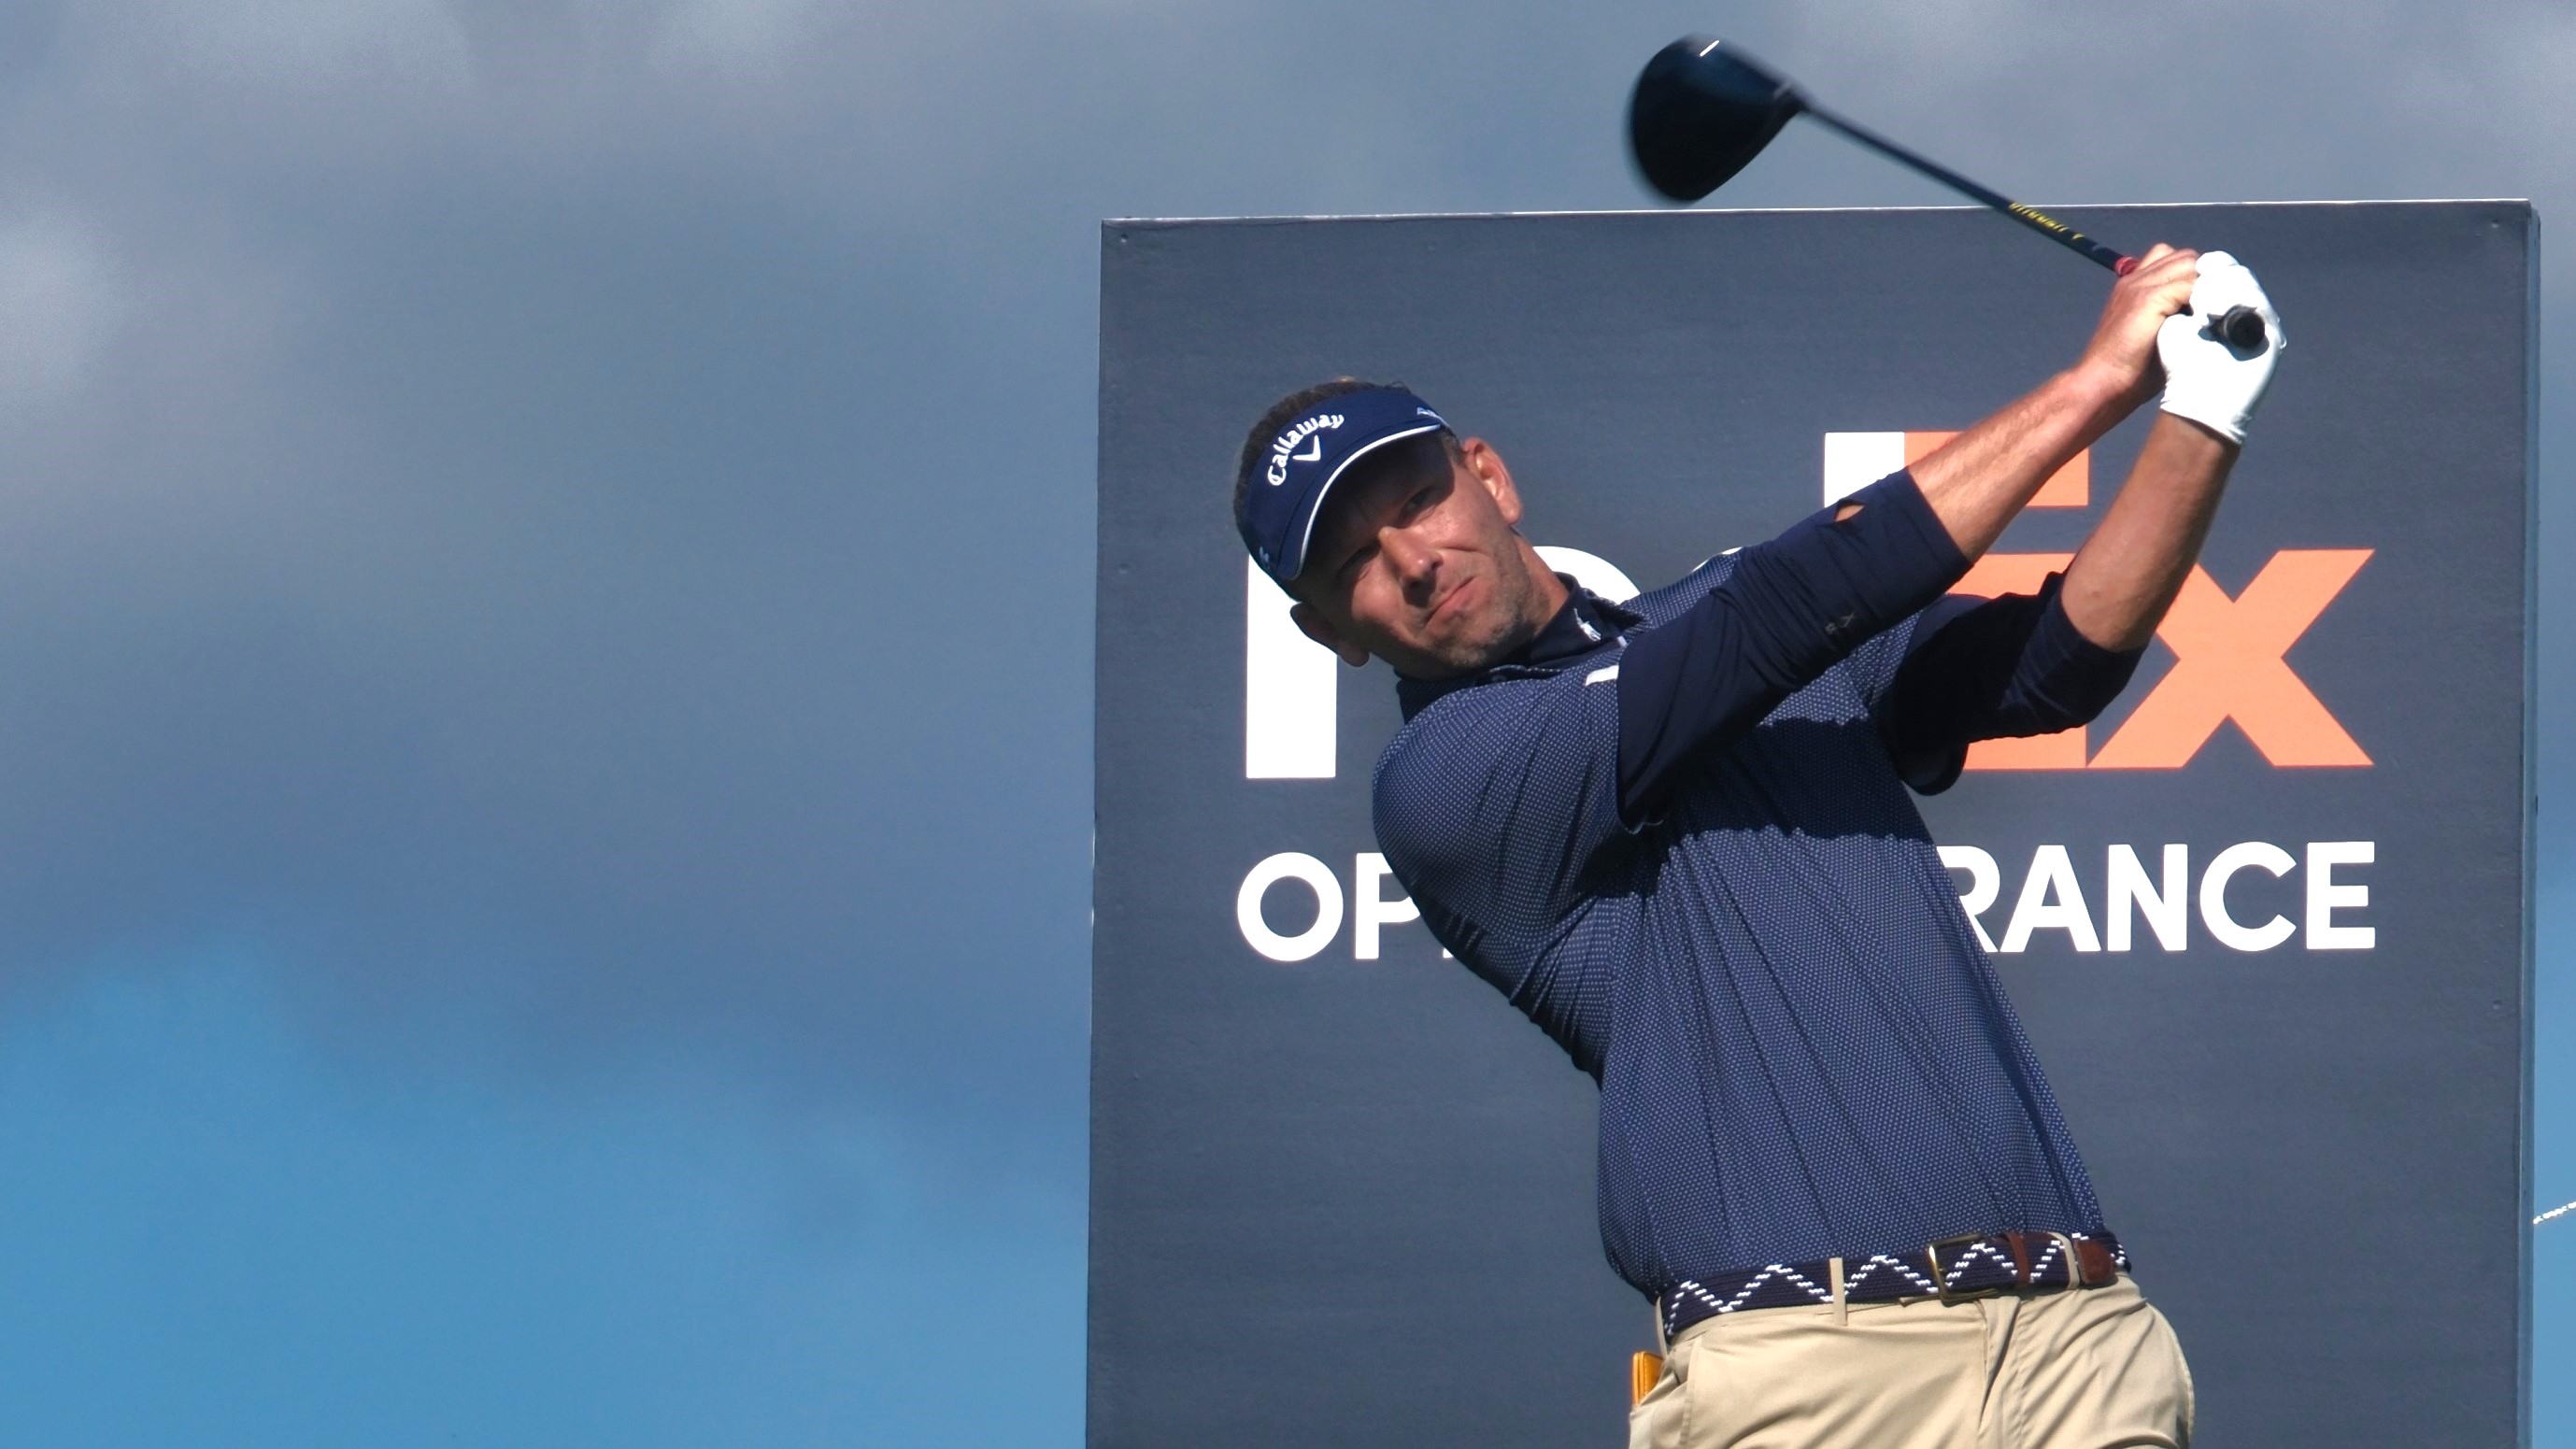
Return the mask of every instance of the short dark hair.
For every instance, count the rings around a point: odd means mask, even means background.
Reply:
[[[1377,388],[1406,389],[1402,382],[1374,382],[1344,375],[1303,387],[1280,398],[1265,411],[1248,432],[1240,451],[1232,491],[1235,519],[1243,518],[1249,485],[1274,440],[1299,414],[1334,397]],[[1444,427],[1435,435],[1442,449],[1453,460],[1463,455],[1455,434]],[[1390,461],[1413,461],[1415,443],[1428,444],[1429,438],[1410,440],[1389,452]]]

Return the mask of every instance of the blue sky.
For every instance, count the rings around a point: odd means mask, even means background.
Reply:
[[[1102,216],[1629,207],[1615,125],[1635,66],[1672,35],[1711,28],[1746,42],[1848,112],[2036,202],[2529,195],[2547,220],[2576,198],[2576,19],[2561,5],[1864,3],[1566,6],[1101,0],[852,7],[802,0],[24,0],[0,10],[0,911],[0,1133],[10,1162],[0,1418],[59,1444],[1076,1444],[1079,1440],[1096,224]],[[2551,302],[2544,323],[2542,794],[2570,790],[2576,513],[2563,504],[2576,309]],[[2540,1207],[2576,1198],[2576,833],[2543,816]],[[1925,204],[1941,194],[1821,133],[1794,128],[1725,194],[1734,205]],[[2576,1218],[2539,1231],[2540,1363],[2576,1347]],[[2576,1387],[2542,1373],[2539,1443],[2576,1445]],[[2576,298],[2565,263],[2547,261],[2544,295]]]

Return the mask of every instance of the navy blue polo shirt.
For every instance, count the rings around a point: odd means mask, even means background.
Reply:
[[[1734,1269],[1907,1249],[1962,1233],[2009,1229],[2092,1232],[2104,1226],[2092,1187],[2050,1089],[1907,789],[1946,787],[1969,738],[2065,727],[2116,694],[2137,658],[2094,649],[2066,624],[2053,591],[1968,607],[1940,597],[1967,565],[1902,472],[1854,496],[1866,516],[1846,524],[1830,509],[1765,545],[1720,557],[1621,608],[1583,593],[1520,655],[1470,679],[1402,685],[1407,722],[1376,766],[1373,807],[1381,848],[1437,938],[1566,1049],[1600,1084],[1598,1201],[1606,1253],[1621,1276],[1648,1295]]]

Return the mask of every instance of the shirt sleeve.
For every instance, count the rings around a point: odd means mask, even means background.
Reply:
[[[1919,793],[1939,793],[1957,781],[1969,743],[1983,739],[2042,735],[2090,722],[2124,689],[2145,650],[2111,651],[2086,639],[2067,617],[2060,599],[2063,574],[2051,573],[2035,595],[2006,595],[1984,601],[1955,595],[1931,605],[1916,622],[1910,645],[1877,707],[1878,728],[1899,774]]]
[[[1619,813],[1630,827],[1655,818],[1705,751],[1723,749],[1758,724],[1771,709],[1874,636],[1936,601],[1968,565],[1907,471],[1900,471],[1803,520],[1772,540],[1738,553],[1732,573],[1673,620],[1635,634],[1620,659]]]
[[[1588,685],[1581,674],[1480,686],[1445,697],[1410,723],[1379,762],[1372,792],[1374,823],[1381,851],[1438,940],[1584,1061],[1606,1019],[1606,983],[1583,974],[1604,969],[1607,953],[1563,950],[1603,900],[1603,883],[1621,869],[1629,839],[1617,817],[1616,693],[1608,680]]]

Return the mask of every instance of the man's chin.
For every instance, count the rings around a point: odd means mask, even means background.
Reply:
[[[1526,641],[1516,637],[1516,631],[1506,625],[1485,631],[1482,636],[1435,642],[1426,647],[1423,668],[1437,672],[1419,673],[1415,677],[1435,680],[1454,678],[1482,672],[1505,660]]]

